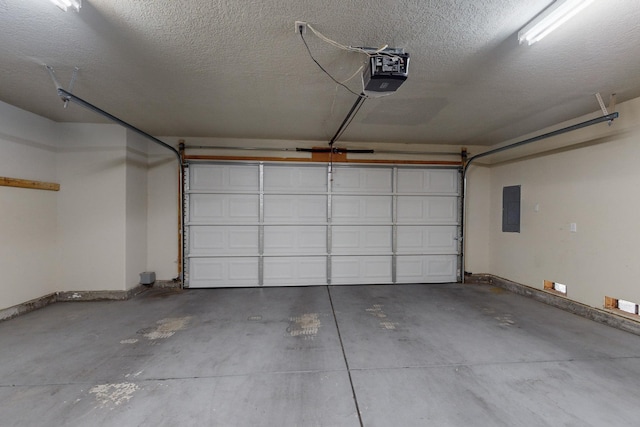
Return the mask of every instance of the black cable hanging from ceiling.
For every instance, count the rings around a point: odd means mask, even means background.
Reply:
[[[360,97],[366,97],[366,95],[362,93],[358,95],[357,93],[352,90],[347,86],[344,83],[340,82],[329,73],[316,59],[313,55],[305,38],[302,31],[300,31],[300,35],[306,49],[309,55],[315,64],[333,81],[337,84],[341,86],[351,93]]]

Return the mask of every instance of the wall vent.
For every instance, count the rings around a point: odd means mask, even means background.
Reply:
[[[563,284],[546,280],[544,282],[544,290],[549,291],[556,293],[558,293],[564,296],[568,295],[567,294],[567,286]]]
[[[621,299],[612,298],[612,297],[605,296],[605,303],[604,308],[609,309],[616,310],[624,313],[638,316],[640,308],[637,303]]]

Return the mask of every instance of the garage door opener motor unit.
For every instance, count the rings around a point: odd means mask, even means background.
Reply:
[[[407,78],[408,74],[409,54],[404,52],[404,48],[387,48],[381,51],[374,51],[369,58],[369,63],[363,74],[364,87],[365,91],[382,92],[391,92],[396,91]],[[362,48],[366,51],[370,48]]]

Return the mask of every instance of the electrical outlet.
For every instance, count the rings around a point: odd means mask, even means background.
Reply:
[[[307,27],[307,23],[304,21],[295,21],[295,33],[297,33],[306,34]]]

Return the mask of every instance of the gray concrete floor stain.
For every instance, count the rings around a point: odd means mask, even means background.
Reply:
[[[633,426],[640,417],[638,385],[640,381],[640,337],[599,324],[491,286],[444,284],[440,285],[386,285],[330,287],[302,287],[186,290],[152,289],[128,301],[78,302],[58,303],[0,324],[0,425],[5,426],[336,426],[574,426]]]

